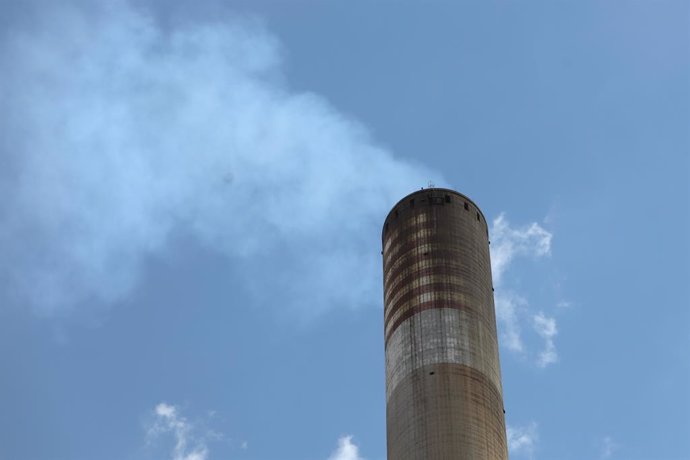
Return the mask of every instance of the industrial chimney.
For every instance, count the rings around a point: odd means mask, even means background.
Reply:
[[[487,222],[478,207],[468,198],[452,189],[430,188],[412,193],[397,203],[386,218],[383,229],[384,309],[388,460],[476,460],[508,459],[490,260]]]

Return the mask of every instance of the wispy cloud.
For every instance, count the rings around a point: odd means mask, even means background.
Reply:
[[[332,453],[328,460],[364,460],[359,454],[358,446],[354,444],[351,435],[341,437],[338,441],[338,446],[336,450]]]
[[[544,349],[537,355],[536,362],[538,366],[543,367],[556,362],[558,358],[555,343],[557,331],[556,320],[541,313],[530,313],[529,303],[526,297],[505,286],[505,275],[516,258],[521,257],[539,258],[551,255],[552,234],[535,222],[522,226],[512,226],[503,213],[493,221],[490,233],[492,242],[491,247],[492,273],[495,290],[495,301],[497,318],[501,332],[501,344],[513,352],[524,353],[526,349],[522,334],[522,325],[530,319],[533,330],[545,341]]]
[[[509,449],[511,455],[519,456],[525,458],[533,458],[535,453],[538,441],[538,428],[536,422],[532,422],[524,426],[507,426],[507,437]]]
[[[527,305],[526,300],[513,292],[499,289],[495,292],[495,300],[497,320],[502,324],[502,336],[501,334],[502,343],[510,350],[516,352],[524,352],[524,344],[522,338],[519,317],[519,310],[524,309]]]
[[[281,44],[256,21],[244,18],[213,23],[159,27],[155,19],[121,0],[85,9],[65,1],[34,10],[37,17],[7,32],[0,53],[0,131],[4,134],[0,146],[0,190],[5,198],[0,203],[1,282],[4,291],[13,290],[14,299],[48,316],[82,305],[105,305],[124,299],[139,282],[145,258],[169,249],[171,235],[177,230],[193,235],[201,244],[242,262],[247,286],[259,295],[280,290],[283,304],[308,305],[309,309],[377,304],[380,273],[377,238],[384,214],[396,199],[432,179],[441,184],[440,175],[400,160],[371,140],[364,126],[338,112],[319,94],[292,92],[283,81]]]
[[[550,364],[557,362],[558,358],[554,340],[557,333],[556,320],[552,317],[547,317],[541,312],[533,316],[533,325],[535,330],[544,340],[545,344],[543,350],[539,353],[537,363],[541,367],[545,367]]]
[[[493,280],[495,285],[501,285],[503,275],[514,258],[521,256],[539,257],[549,255],[551,251],[551,242],[553,235],[535,222],[523,227],[512,227],[502,212],[492,223],[491,232],[492,243],[491,247],[492,269]]]
[[[170,455],[170,460],[207,460],[209,453],[207,442],[208,435],[214,433],[207,433],[201,436],[192,424],[184,417],[179,413],[179,409],[175,406],[164,403],[159,403],[154,410],[154,420],[148,431],[147,436],[150,442],[154,441],[163,435],[171,435],[174,440],[174,445]]]
[[[573,307],[573,306],[572,302],[565,300],[560,300],[556,305],[557,308],[562,309],[569,309]]]
[[[615,442],[613,438],[609,436],[606,436],[602,439],[601,444],[600,459],[605,460],[611,458],[614,454],[620,447],[618,443]]]

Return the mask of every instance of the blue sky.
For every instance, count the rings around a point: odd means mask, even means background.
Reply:
[[[492,224],[491,235],[502,370],[511,459],[690,459],[690,4],[684,1],[578,2],[366,2],[169,1],[136,2],[0,2],[0,375],[0,458],[14,460],[385,459],[385,423],[380,228],[387,211],[403,195],[430,183],[455,188],[476,200]]]

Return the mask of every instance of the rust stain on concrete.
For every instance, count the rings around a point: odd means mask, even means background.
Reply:
[[[385,221],[383,230],[384,314],[386,369],[387,428],[388,460],[478,459],[499,460],[508,459],[490,260],[487,222],[478,207],[468,198],[453,190],[435,188],[418,191],[405,197],[392,209]]]

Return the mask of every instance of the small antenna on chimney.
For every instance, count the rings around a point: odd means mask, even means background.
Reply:
[[[428,184],[428,188],[435,188],[435,184],[431,181],[429,181]]]

